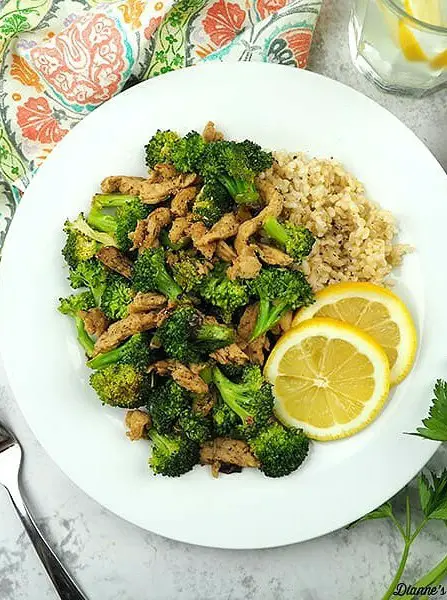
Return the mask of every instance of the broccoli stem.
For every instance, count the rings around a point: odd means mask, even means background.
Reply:
[[[148,429],[148,436],[154,444],[158,447],[162,447],[169,452],[175,451],[175,445],[171,443],[167,437],[163,435],[158,433],[154,428]]]
[[[89,225],[97,230],[114,235],[116,232],[116,226],[117,228],[116,219],[111,215],[103,214],[100,209],[92,208],[88,216],[87,221]]]
[[[93,355],[94,346],[94,342],[86,331],[85,326],[83,320],[78,316],[74,317],[77,333],[77,338],[79,342],[83,348],[85,352],[89,357]]]
[[[162,229],[160,233],[160,240],[163,246],[170,249],[175,250],[180,250],[186,247],[189,242],[189,238],[183,238],[178,243],[174,243],[170,240],[169,235],[166,229]]]
[[[177,284],[170,276],[167,272],[159,272],[157,279],[158,290],[165,295],[172,301],[176,300],[178,296],[182,293],[182,290]]]
[[[219,179],[237,204],[256,204],[259,200],[259,194],[255,187],[254,183],[246,180],[233,178],[222,174]]]
[[[106,246],[112,246],[116,247],[117,245],[116,241],[112,235],[109,235],[105,232],[101,232],[96,230],[91,227],[82,214],[77,217],[78,218],[69,225],[70,229],[85,235],[85,236],[98,242]]]
[[[219,341],[231,343],[234,339],[233,330],[223,325],[203,324],[198,330],[196,334],[196,339],[199,341],[208,342]]]
[[[133,195],[119,194],[96,194],[93,198],[92,203],[92,207],[87,219],[88,224],[92,227],[100,231],[112,234],[113,236],[116,232],[117,226],[116,218],[112,215],[103,213],[101,209],[108,208],[115,208],[126,205],[130,202],[138,199],[138,197]]]
[[[288,235],[286,230],[276,218],[272,217],[268,217],[265,221],[263,227],[264,230],[267,235],[277,241],[280,244],[284,246],[288,238]]]
[[[259,310],[257,320],[250,339],[252,341],[268,331],[276,325],[287,310],[289,306],[286,302],[279,302],[276,304],[272,304],[269,300],[261,298],[259,302]]]
[[[111,364],[117,363],[120,359],[122,355],[122,347],[117,348],[103,354],[100,354],[87,362],[87,366],[92,369],[97,370],[102,369]]]
[[[127,194],[95,194],[92,202],[92,206],[100,208],[111,207],[117,207],[122,206],[126,204],[131,201],[138,200],[138,196]]]
[[[213,370],[213,381],[218,389],[223,400],[229,407],[235,413],[240,417],[243,422],[249,421],[253,418],[251,414],[238,404],[237,399],[243,392],[243,384],[235,384],[225,377],[221,371],[216,366]]]
[[[205,383],[209,384],[211,383],[213,379],[212,368],[208,365],[201,370],[199,375]]]

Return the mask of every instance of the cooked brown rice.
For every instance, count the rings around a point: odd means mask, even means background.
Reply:
[[[291,154],[284,152],[275,152],[276,163],[264,176],[273,183],[285,196],[290,219],[309,228],[317,239],[314,249],[303,267],[314,289],[318,290],[329,284],[344,281],[366,281],[382,284],[394,267],[400,264],[403,256],[409,250],[408,246],[393,243],[397,230],[393,215],[378,206],[366,198],[362,184],[336,161],[324,159],[309,159],[303,154]]]

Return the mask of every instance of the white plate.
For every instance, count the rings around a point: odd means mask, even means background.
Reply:
[[[391,114],[355,91],[318,75],[285,67],[239,63],[196,67],[163,76],[133,88],[103,105],[84,120],[58,145],[30,185],[10,229],[1,265],[0,329],[2,354],[16,399],[38,439],[61,468],[84,491],[113,512],[142,527],[171,538],[197,544],[230,548],[257,548],[283,545],[319,536],[343,526],[376,507],[403,487],[429,460],[438,445],[409,435],[427,414],[433,382],[445,372],[445,343],[447,332],[444,304],[447,293],[445,270],[447,206],[447,179],[438,163],[420,141]],[[267,147],[306,151],[313,155],[337,157],[365,183],[368,195],[395,213],[402,227],[402,239],[418,248],[405,262],[397,288],[414,313],[422,342],[416,365],[410,377],[398,387],[382,415],[365,431],[345,441],[314,445],[307,461],[294,475],[274,481],[253,470],[213,479],[208,468],[199,467],[179,480],[151,476],[147,467],[148,445],[144,442],[130,443],[124,435],[122,411],[102,407],[86,383],[88,375],[70,321],[56,312],[57,298],[68,293],[60,252],[63,242],[62,226],[65,218],[87,207],[102,178],[113,173],[144,175],[143,145],[157,128],[172,128],[185,132],[192,128],[200,129],[211,118],[228,136],[253,139]]]

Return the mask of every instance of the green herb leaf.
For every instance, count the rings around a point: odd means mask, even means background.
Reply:
[[[348,527],[349,528],[353,527],[358,524],[365,521],[377,519],[388,518],[392,516],[393,512],[392,507],[390,502],[387,502],[362,517],[356,521],[350,524]]]
[[[429,411],[429,415],[423,422],[424,427],[417,428],[417,433],[412,434],[428,439],[436,441],[447,441],[447,382],[442,380],[438,380],[435,385],[434,390],[435,397],[432,401],[433,403]]]
[[[419,478],[419,493],[422,509],[426,518],[430,519],[447,520],[447,470],[437,475],[432,473],[430,479],[426,476],[422,474]]]
[[[431,499],[432,494],[431,493],[431,486],[429,481],[426,476],[422,473],[419,477],[418,482],[419,496],[422,510],[425,516],[427,516],[427,512]]]

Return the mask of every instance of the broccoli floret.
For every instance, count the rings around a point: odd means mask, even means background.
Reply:
[[[145,147],[146,161],[147,166],[152,170],[157,164],[168,163],[172,163],[172,158],[171,156],[173,148],[181,138],[177,133],[169,130],[158,130],[149,141]]]
[[[286,253],[293,257],[295,261],[300,262],[311,252],[315,239],[313,235],[307,228],[287,222],[280,223],[275,217],[268,217],[263,226],[265,233],[283,247]]]
[[[100,370],[112,364],[129,364],[133,366],[137,369],[143,371],[148,367],[153,357],[153,351],[150,347],[150,336],[146,333],[140,333],[134,335],[119,347],[97,356],[87,362],[87,366],[95,370]]]
[[[157,335],[166,353],[170,357],[185,363],[198,362],[217,349],[228,345],[234,341],[234,333],[231,328],[217,324],[207,324],[203,322],[203,317],[197,310],[190,306],[182,306],[173,312],[162,324],[157,331]]]
[[[110,272],[107,276],[106,285],[101,297],[101,309],[108,318],[113,321],[119,320],[125,318],[128,314],[128,308],[135,295],[129,281],[124,277],[116,273]]]
[[[203,221],[206,226],[210,227],[216,223],[224,214],[231,211],[233,203],[232,199],[225,187],[215,179],[208,179],[202,187],[193,204],[192,211],[193,215],[198,219]]]
[[[242,149],[236,142],[224,141],[217,141],[208,144],[203,157],[200,170],[200,174],[207,179],[211,178],[216,179],[223,185],[236,203],[241,204],[256,204],[259,200],[259,196],[254,183],[254,179],[255,173],[249,168],[245,154]]]
[[[211,420],[203,415],[188,410],[184,412],[178,421],[178,426],[185,436],[189,439],[200,444],[201,444],[212,438],[212,431]]]
[[[114,238],[102,232],[96,231],[89,226],[82,213],[72,222],[67,220],[64,225],[64,230],[67,234],[67,238],[62,253],[69,267],[74,268],[81,262],[93,258],[101,245],[116,246]]]
[[[214,268],[204,279],[201,283],[199,290],[201,297],[219,310],[222,317],[225,322],[231,321],[233,313],[236,309],[249,304],[249,297],[245,283],[241,280],[231,280],[227,277],[226,272],[228,266],[224,261],[216,264]]]
[[[170,161],[178,171],[186,173],[187,172],[197,172],[206,146],[206,143],[201,135],[195,131],[191,131],[185,136],[176,142],[173,146]]]
[[[172,380],[168,379],[163,383],[152,390],[149,397],[147,407],[151,415],[153,426],[159,433],[168,433],[172,431],[175,424],[184,412],[191,408],[191,398],[187,391]]]
[[[257,431],[268,423],[272,417],[273,407],[273,397],[270,385],[263,378],[259,367],[253,366],[249,366],[244,369],[244,374],[240,383],[235,383],[226,377],[218,367],[213,367],[213,381],[223,401],[240,419],[240,423],[237,429],[244,437],[252,437]]]
[[[199,170],[200,174],[206,178],[215,178],[223,185],[236,203],[241,204],[257,204],[259,200],[259,194],[255,186],[255,175],[272,164],[271,154],[263,152],[256,144],[249,142],[216,141],[208,144],[205,149]]]
[[[273,163],[273,157],[271,152],[266,152],[257,144],[248,140],[246,140],[237,144],[245,154],[248,166],[253,171],[258,174],[270,168]]]
[[[91,211],[88,216],[88,223],[93,227],[101,231],[109,233],[116,240],[116,244],[124,253],[130,250],[132,243],[129,236],[135,229],[139,220],[146,218],[151,211],[151,207],[142,203],[138,197],[133,195],[119,194],[96,194],[93,199]],[[104,212],[104,211],[113,209],[113,214]]]
[[[115,216],[116,220],[116,231],[115,235],[119,249],[124,252],[129,252],[133,243],[128,236],[135,231],[138,221],[147,218],[153,207],[143,204],[140,200],[136,200],[117,208]]]
[[[219,368],[224,375],[228,378],[235,383],[241,382],[245,371],[246,370],[246,366],[238,364],[232,363],[226,364],[219,364]]]
[[[86,311],[95,307],[95,301],[91,292],[87,291],[76,295],[72,295],[66,298],[60,298],[60,303],[58,309],[62,314],[72,317],[75,323],[77,331],[77,338],[79,342],[88,356],[92,356],[94,347],[94,341],[86,332],[83,320],[79,317],[79,311]]]
[[[107,274],[108,276],[107,270],[101,262],[95,258],[92,258],[87,261],[79,262],[75,269],[70,270],[69,277],[70,284],[72,288],[77,289],[84,287],[89,288],[93,296],[97,306],[100,306],[102,296],[106,288]]]
[[[171,477],[177,477],[191,470],[199,461],[199,445],[186,437],[171,434],[167,435],[160,434],[153,427],[148,431],[148,436],[153,443],[152,457],[149,460],[149,464],[155,474],[159,474]]]
[[[177,284],[168,272],[165,260],[165,252],[161,247],[154,249],[146,249],[142,252],[134,263],[133,272],[133,286],[136,291],[147,292],[159,292],[167,296],[170,300],[174,300],[181,294],[182,290]]]
[[[213,407],[212,412],[213,429],[216,437],[228,437],[232,438],[239,437],[238,427],[241,421],[238,415],[224,402],[219,398]]]
[[[255,326],[250,340],[255,339],[276,325],[284,313],[302,306],[306,306],[314,302],[314,295],[311,287],[302,272],[278,267],[264,267],[256,278],[247,281],[250,293],[259,299],[259,310]]]
[[[260,462],[260,469],[269,477],[281,477],[290,474],[298,468],[307,456],[309,447],[309,440],[302,430],[286,428],[278,423],[275,423],[260,431],[255,438],[250,439],[250,448]]]
[[[67,234],[66,242],[62,250],[62,254],[67,263],[70,268],[76,268],[78,263],[93,258],[100,247],[100,244],[96,241],[78,232],[68,229]]]
[[[176,253],[176,260],[171,267],[173,278],[184,292],[188,293],[197,291],[201,285],[205,276],[206,271],[203,259],[193,255],[186,251],[181,251]]]
[[[130,364],[110,364],[102,369],[94,372],[90,377],[90,383],[93,388],[102,402],[111,406],[126,408],[136,408],[145,405],[148,389],[148,380],[146,375]]]

